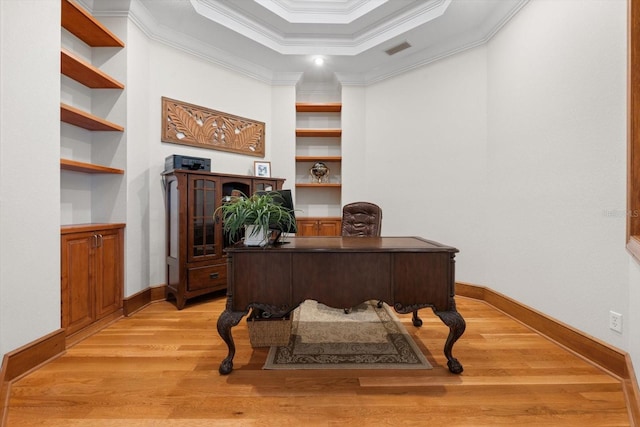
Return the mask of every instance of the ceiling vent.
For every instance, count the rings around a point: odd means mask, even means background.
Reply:
[[[393,55],[402,51],[412,46],[406,41],[403,42],[397,45],[386,50],[385,51],[389,56]]]

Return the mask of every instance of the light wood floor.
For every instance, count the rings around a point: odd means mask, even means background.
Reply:
[[[442,350],[448,330],[429,310],[422,310],[423,328],[412,327],[409,314],[399,316],[435,369],[426,371],[320,370],[298,371],[266,371],[261,369],[268,350],[250,348],[245,320],[232,330],[237,348],[234,371],[229,376],[220,376],[217,370],[228,349],[216,332],[216,319],[225,306],[223,297],[191,304],[180,312],[169,302],[154,303],[128,318],[123,319],[69,349],[64,355],[13,383],[7,417],[8,427],[40,425],[53,426],[221,426],[229,425],[268,426],[342,426],[346,425],[405,426],[447,425],[452,426],[630,426],[620,380],[544,338],[483,302],[457,296],[458,309],[467,322],[467,330],[454,348],[454,354],[465,367],[462,375],[448,373]]]

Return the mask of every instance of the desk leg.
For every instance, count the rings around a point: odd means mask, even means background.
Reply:
[[[450,328],[450,332],[445,343],[444,352],[445,355],[448,360],[447,364],[450,372],[458,374],[463,372],[463,368],[459,361],[452,356],[452,349],[454,344],[464,332],[466,327],[466,324],[462,316],[454,309],[450,311],[436,311],[435,314]]]
[[[412,312],[412,321],[413,325],[417,327],[421,327],[423,324],[423,322],[418,315],[418,311],[416,310]]]
[[[231,328],[237,325],[246,312],[239,312],[231,311],[227,308],[219,317],[217,324],[218,333],[228,346],[228,355],[221,363],[219,369],[219,374],[226,375],[232,372],[233,366],[233,358],[235,355],[235,346],[231,332]]]

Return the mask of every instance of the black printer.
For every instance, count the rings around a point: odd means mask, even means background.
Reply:
[[[211,160],[206,158],[192,157],[174,154],[165,158],[165,172],[169,172],[178,169],[194,170],[199,171],[211,172]]]

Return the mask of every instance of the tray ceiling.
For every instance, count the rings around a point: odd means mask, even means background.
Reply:
[[[233,0],[93,0],[93,9],[83,4],[98,16],[121,15],[125,13],[151,38],[205,58],[225,67],[273,84],[296,82],[301,73],[316,70],[313,59],[319,56],[324,59],[323,73],[334,73],[342,83],[369,84],[410,70],[456,53],[485,43],[526,4],[528,0]]]

